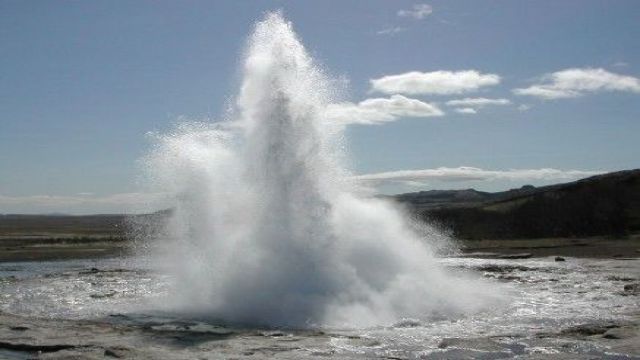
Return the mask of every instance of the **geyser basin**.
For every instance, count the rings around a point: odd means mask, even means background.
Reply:
[[[119,259],[81,260],[50,262],[0,263],[0,337],[5,344],[13,342],[38,346],[68,344],[76,348],[57,355],[102,358],[106,349],[117,350],[124,358],[186,359],[219,357],[224,358],[324,359],[331,356],[343,359],[401,358],[405,359],[536,358],[569,358],[628,359],[637,357],[638,297],[624,290],[630,279],[639,279],[640,260],[589,259],[569,258],[564,262],[555,262],[554,257],[508,260],[461,258],[452,257],[437,259],[440,265],[456,271],[470,270],[512,285],[518,298],[498,309],[459,318],[443,317],[428,320],[404,319],[390,326],[364,329],[331,329],[294,331],[286,330],[267,331],[263,329],[224,327],[205,318],[174,316],[150,311],[149,301],[163,298],[169,289],[170,279],[140,266],[140,262]],[[0,358],[33,358],[36,354],[8,354],[0,347]]]
[[[434,314],[456,314],[477,311],[488,303],[490,293],[482,282],[448,274],[434,260],[429,239],[418,234],[402,212],[384,201],[358,196],[357,187],[342,164],[342,126],[325,116],[328,105],[335,101],[329,80],[313,62],[292,29],[279,13],[271,13],[258,23],[250,39],[243,64],[243,79],[235,110],[228,120],[212,124],[185,124],[172,134],[159,137],[157,149],[146,158],[154,189],[174,195],[173,213],[161,229],[158,237],[169,240],[164,251],[157,254],[157,264],[171,264],[169,271],[176,280],[171,301],[176,310],[199,314],[231,323],[295,327],[320,326],[367,326],[393,323],[402,318],[424,319]]]

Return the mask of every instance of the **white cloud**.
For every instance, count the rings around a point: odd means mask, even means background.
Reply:
[[[78,214],[115,213],[128,213],[149,212],[161,209],[167,205],[167,195],[160,193],[137,193],[123,193],[104,196],[93,196],[89,193],[65,196],[53,195],[11,196],[6,196],[0,195],[0,213],[21,213],[34,214],[55,213]]]
[[[376,34],[381,35],[390,35],[390,36],[406,31],[406,28],[397,26],[398,27],[391,27],[380,30],[376,32]]]
[[[426,182],[414,181],[402,181],[401,184],[410,187],[424,187],[428,186],[428,183]]]
[[[531,109],[531,106],[527,104],[521,104],[516,108],[520,111],[527,111]]]
[[[419,100],[405,97],[401,95],[393,95],[389,98],[377,98],[367,99],[359,103],[359,106],[366,108],[376,109],[396,116],[415,117],[420,117],[439,116],[443,115],[443,112],[433,105]]]
[[[428,180],[433,180],[449,182],[462,181],[483,181],[502,180],[521,181],[544,180],[565,180],[576,179],[604,173],[600,171],[562,170],[549,168],[535,169],[487,170],[471,167],[461,167],[453,168],[441,167],[434,169],[412,170],[405,170],[377,173],[355,176],[355,179],[364,182],[382,183],[385,182],[418,182]]]
[[[419,20],[423,19],[429,15],[432,14],[433,10],[432,6],[425,4],[416,4],[409,10],[399,10],[397,13],[398,16],[403,17],[410,17]]]
[[[635,77],[617,74],[610,72],[600,68],[571,68],[542,76],[542,82],[533,85],[527,88],[519,88],[513,90],[514,94],[532,96],[547,99],[574,98],[590,93],[609,91],[620,91],[640,93],[640,79]]]
[[[454,111],[455,111],[462,114],[477,114],[477,110],[476,109],[467,107],[468,108],[455,108]]]
[[[390,75],[375,79],[370,80],[372,91],[375,91],[388,94],[409,94],[413,95],[424,94],[457,94],[477,90],[482,87],[495,85],[499,84],[501,79],[499,75],[495,74],[483,74],[475,70],[451,71],[442,71],[420,72],[416,71],[395,75]]]
[[[511,104],[510,100],[502,98],[495,99],[485,98],[465,98],[461,99],[457,99],[448,101],[446,103],[447,106],[457,107],[453,110],[462,114],[477,114],[478,110],[486,106],[507,105]]]
[[[324,116],[329,120],[341,124],[378,124],[397,120],[402,117],[432,117],[444,115],[444,112],[434,104],[427,103],[419,100],[405,97],[401,95],[393,95],[389,98],[375,98],[367,99],[356,104],[348,102],[329,105]]]
[[[528,88],[524,88],[514,89],[513,92],[518,95],[522,95],[531,96],[537,97],[545,99],[551,99],[570,98],[577,97],[581,95],[580,93],[572,90],[566,89],[555,89],[551,87],[547,86],[539,85],[535,85]]]
[[[457,107],[462,107],[481,108],[485,106],[494,105],[507,105],[511,104],[510,100],[502,98],[497,99],[481,98],[466,98],[462,99],[459,99],[447,101],[445,105]]]

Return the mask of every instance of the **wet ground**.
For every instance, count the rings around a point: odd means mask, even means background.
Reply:
[[[508,302],[485,312],[461,317],[433,316],[427,320],[403,319],[394,324],[366,329],[323,329],[303,331],[233,328],[158,311],[166,295],[169,279],[155,274],[136,261],[124,259],[76,260],[72,261],[0,263],[0,359],[64,359],[139,358],[143,359],[314,358],[458,359],[541,358],[582,359],[640,359],[640,259],[625,259],[562,258],[499,259],[464,257],[452,257],[439,260],[453,272],[472,272],[507,287]]]

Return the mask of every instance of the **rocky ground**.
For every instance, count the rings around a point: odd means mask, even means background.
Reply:
[[[397,349],[385,355],[376,353],[376,348],[382,344],[378,340],[349,333],[329,333],[321,331],[288,331],[231,329],[193,322],[151,322],[132,325],[110,320],[75,321],[65,320],[52,320],[0,314],[0,358],[13,359],[102,359],[106,358],[145,359],[195,359],[266,358],[289,359],[334,357],[339,358],[373,358],[401,359],[408,358],[443,359],[505,358],[534,359],[551,358],[562,359],[625,359],[640,358],[640,327],[638,322],[597,322],[577,325],[552,332],[541,332],[527,338],[509,335],[471,338],[446,338],[439,340],[438,350],[420,355],[411,349]],[[348,351],[350,347],[360,350]],[[340,342],[339,348],[333,345]]]
[[[12,263],[0,267],[0,359],[261,359],[265,358],[288,359],[323,358],[358,359],[495,359],[506,358],[529,359],[640,359],[640,269],[638,260],[604,259],[597,260],[570,258],[487,259],[457,257],[444,260],[443,266],[473,271],[500,283],[512,285],[523,294],[507,309],[496,314],[480,314],[474,318],[451,319],[443,318],[425,321],[407,319],[392,325],[370,329],[347,330],[329,329],[298,331],[282,329],[252,329],[224,327],[205,321],[132,311],[120,313],[116,311],[123,302],[137,302],[133,288],[145,280],[153,293],[159,280],[145,270],[121,268],[118,262],[80,262]],[[89,316],[95,309],[105,310],[98,315]]]
[[[603,238],[478,241],[461,242],[462,252],[445,265],[474,271],[502,283],[510,284],[536,297],[523,307],[512,309],[513,322],[523,323],[515,330],[508,326],[510,319],[486,320],[491,331],[464,332],[467,325],[475,326],[476,320],[458,324],[455,320],[430,323],[407,321],[388,327],[364,330],[334,330],[294,331],[278,329],[246,329],[222,327],[211,323],[172,318],[127,315],[109,311],[99,316],[67,316],[63,311],[52,317],[48,314],[65,307],[79,309],[110,304],[116,309],[122,302],[137,301],[126,296],[129,287],[146,283],[152,293],[157,280],[145,270],[116,267],[104,270],[100,258],[127,255],[132,245],[125,240],[101,236],[66,237],[58,234],[55,238],[43,236],[26,239],[0,237],[0,359],[198,359],[265,358],[292,359],[329,357],[350,359],[489,359],[508,358],[531,359],[553,358],[562,359],[640,359],[640,261],[640,238],[636,236],[621,240]],[[611,312],[587,317],[566,318],[553,323],[554,316],[574,311],[573,307],[587,306],[600,301],[605,310],[611,300]],[[43,299],[51,304],[39,310],[31,304]],[[76,265],[77,259],[96,258]],[[68,294],[57,299],[56,294],[69,290]],[[553,310],[545,316],[546,307]]]
[[[618,239],[603,237],[579,238],[557,238],[535,239],[491,240],[464,240],[459,242],[463,252],[471,256],[486,254],[491,257],[491,254],[502,255],[527,253],[534,257],[560,256],[586,258],[635,258],[640,257],[640,234]]]

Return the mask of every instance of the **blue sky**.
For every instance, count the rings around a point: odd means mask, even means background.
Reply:
[[[254,22],[269,10],[282,9],[314,57],[332,76],[350,80],[341,111],[369,111],[346,129],[353,172],[377,184],[382,192],[416,191],[425,189],[470,187],[493,191],[531,183],[537,185],[571,180],[594,172],[639,168],[640,132],[640,3],[636,1],[260,1],[0,1],[0,9],[0,212],[61,212],[80,213],[124,211],[145,198],[136,182],[139,172],[138,159],[149,150],[148,131],[167,131],[179,116],[218,119],[236,91],[240,76],[238,61]]]

